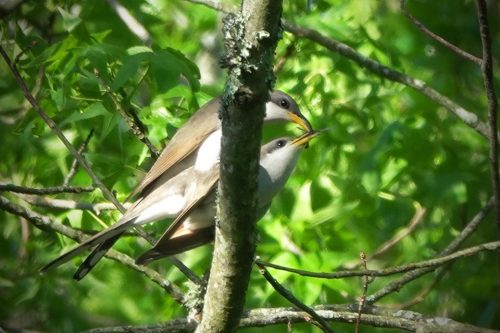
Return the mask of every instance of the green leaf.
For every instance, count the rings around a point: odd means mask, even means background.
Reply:
[[[118,71],[114,80],[111,85],[112,90],[116,91],[124,85],[128,80],[133,80],[142,62],[151,56],[147,53],[137,53],[130,56],[126,56],[123,60],[123,64]]]
[[[69,32],[73,31],[82,21],[79,17],[68,12],[59,6],[57,9],[61,15],[63,21],[63,25],[66,31]]]
[[[101,102],[95,102],[90,105],[86,108],[80,112],[75,112],[64,120],[60,125],[62,128],[66,124],[76,122],[93,118],[106,115],[110,113],[106,109]]]

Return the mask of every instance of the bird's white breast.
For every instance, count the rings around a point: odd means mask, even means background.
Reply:
[[[208,171],[218,163],[220,158],[221,144],[221,138],[222,134],[221,130],[217,130],[208,136],[199,148],[195,163],[195,167],[196,171],[200,172],[204,172]]]

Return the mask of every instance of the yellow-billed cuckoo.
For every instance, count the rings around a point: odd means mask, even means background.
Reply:
[[[175,217],[186,208],[186,197],[194,197],[191,193],[196,192],[197,182],[195,176],[211,177],[213,172],[208,172],[216,166],[220,150],[221,127],[218,112],[220,105],[220,98],[216,98],[205,105],[192,116],[184,126],[179,129],[133,194],[141,193],[137,200],[117,223],[95,235],[48,264],[41,269],[42,272],[66,262],[75,256],[88,249],[97,246],[87,258],[75,275],[74,279],[80,279],[88,272],[116,241],[123,232],[130,226],[136,224],[142,224],[161,219]],[[271,99],[266,105],[266,116],[264,121],[293,121],[309,132],[313,129],[311,125],[301,113],[295,101],[288,95],[280,91],[275,91],[270,94]],[[218,180],[218,166],[216,175]]]
[[[176,133],[164,149],[159,157],[145,176],[137,188],[133,191],[132,196],[142,192],[147,192],[149,187],[154,187],[155,183],[166,181],[188,167],[193,165],[202,144],[205,149],[205,154],[209,160],[202,166],[209,169],[216,160],[209,158],[214,156],[218,159],[220,149],[221,123],[219,117],[219,110],[221,106],[221,97],[217,97],[204,105],[195,113],[189,119]],[[301,113],[299,107],[292,97],[282,91],[276,90],[270,93],[270,99],[266,104],[266,114],[263,122],[283,122],[290,121],[296,123],[307,132],[312,131],[312,127],[308,120]],[[209,142],[204,142],[209,138]]]
[[[185,208],[177,217],[154,246],[154,247],[142,255],[136,260],[136,264],[146,264],[154,260],[186,251],[213,241],[216,211],[216,190],[218,179],[218,167],[212,170],[213,176],[208,173],[204,175],[205,177],[191,197],[187,198],[188,202]],[[262,146],[261,150],[257,197],[257,220],[263,217],[269,208],[273,198],[282,188],[294,169],[301,149],[308,146],[308,142],[320,133],[311,131],[297,138],[282,138],[276,139]]]

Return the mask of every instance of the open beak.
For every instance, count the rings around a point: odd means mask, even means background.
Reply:
[[[289,112],[288,115],[291,121],[297,124],[303,129],[307,132],[312,132],[314,131],[311,124],[310,123],[306,118],[301,115],[298,115],[292,112]]]
[[[312,130],[296,138],[292,141],[292,144],[300,146],[304,146],[306,149],[308,146],[309,141],[316,137],[320,134],[320,132]]]

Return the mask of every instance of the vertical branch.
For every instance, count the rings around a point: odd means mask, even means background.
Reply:
[[[223,63],[229,70],[221,112],[222,124],[222,134],[218,206],[219,214],[216,226],[215,245],[201,322],[196,332],[232,332],[236,330],[242,313],[255,251],[255,228],[257,199],[256,195],[259,160],[260,143],[265,107],[274,78],[272,68],[273,57],[278,40],[282,7],[282,1],[270,0],[247,0],[242,3],[239,15],[230,14],[224,19],[225,56]]]
[[[488,102],[488,113],[489,135],[490,150],[489,154],[491,178],[493,190],[494,203],[496,228],[497,232],[497,239],[500,239],[500,182],[498,156],[497,111],[498,104],[494,86],[492,59],[492,50],[491,39],[487,14],[487,7],[486,0],[476,0],[480,29],[480,33],[482,45],[482,55],[483,59],[481,68]],[[499,267],[500,265],[500,257],[499,259]]]

